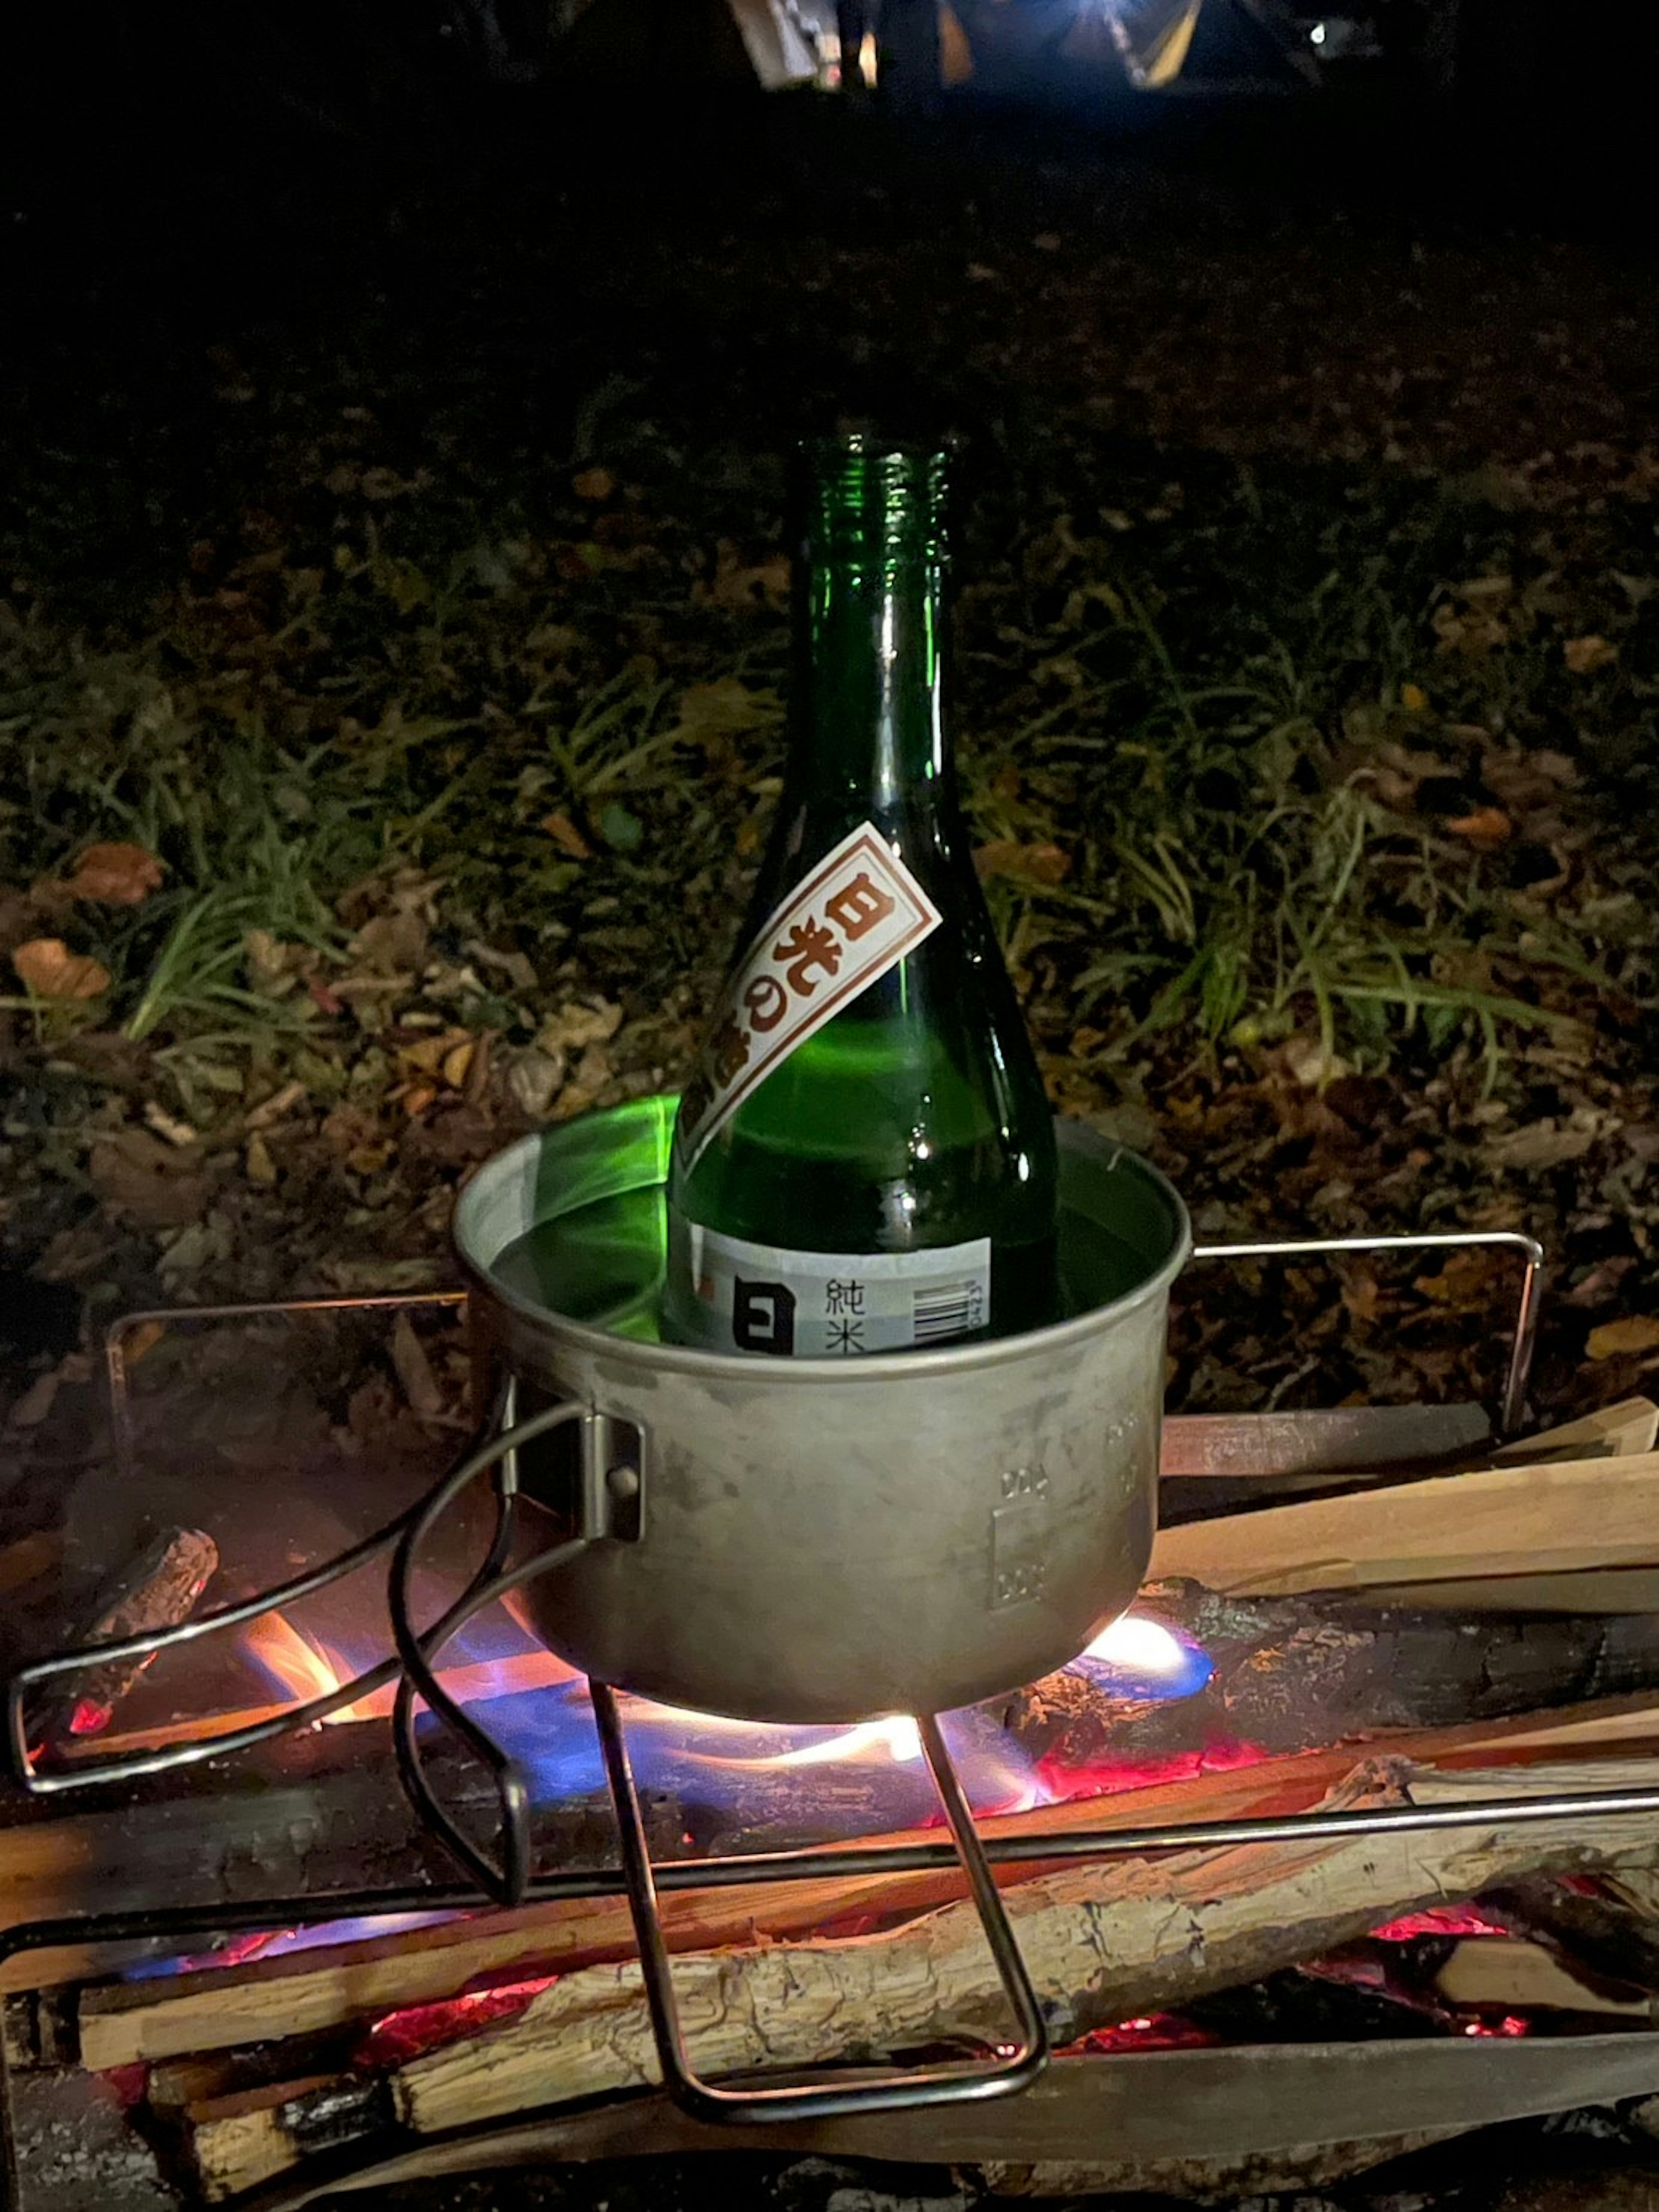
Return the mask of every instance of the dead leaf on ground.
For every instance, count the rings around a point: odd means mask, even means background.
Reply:
[[[89,1159],[90,1180],[106,1208],[129,1217],[137,1226],[151,1231],[180,1227],[200,1218],[209,1202],[215,1178],[201,1166],[198,1154],[174,1147],[148,1130],[129,1129],[111,1133],[94,1145]]]
[[[730,738],[774,726],[781,718],[782,708],[775,691],[753,689],[730,675],[687,687],[678,702],[678,718],[669,742],[686,741],[708,748]]]
[[[1589,1333],[1586,1344],[1587,1355],[1594,1361],[1659,1350],[1659,1318],[1650,1316],[1629,1316],[1603,1324]]]
[[[587,501],[600,502],[611,498],[617,488],[616,478],[610,470],[601,465],[594,465],[579,471],[572,479],[572,489],[579,498]]]
[[[506,1079],[509,1093],[522,1112],[532,1121],[546,1121],[566,1077],[567,1060],[562,1049],[550,1054],[532,1047],[514,1054],[508,1063]]]
[[[137,905],[163,882],[164,866],[144,846],[131,842],[100,842],[87,848],[77,859],[65,887],[72,897],[118,905]]]
[[[1618,647],[1599,635],[1591,634],[1564,641],[1563,658],[1570,672],[1578,675],[1592,673],[1615,660],[1618,656]]]
[[[243,942],[249,979],[255,988],[272,997],[282,996],[296,987],[304,969],[316,961],[315,949],[303,943],[282,941],[268,930],[255,928],[246,933]]]
[[[1515,825],[1509,815],[1495,806],[1482,806],[1467,815],[1449,820],[1445,826],[1449,832],[1480,850],[1495,850],[1509,842],[1514,834]]]
[[[572,859],[584,860],[592,857],[592,849],[575,823],[565,813],[555,811],[543,817],[538,827]]]
[[[416,901],[402,902],[393,911],[373,917],[354,933],[348,948],[355,965],[380,977],[420,971],[426,961],[428,939],[428,925]]]
[[[410,1408],[422,1418],[431,1418],[442,1413],[444,1407],[443,1393],[433,1372],[427,1353],[406,1310],[398,1313],[394,1323],[392,1344],[392,1361]]]
[[[1579,1158],[1593,1146],[1598,1133],[1593,1128],[1559,1127],[1547,1119],[1493,1138],[1486,1147],[1488,1158],[1498,1166],[1527,1170],[1542,1170]]]
[[[981,881],[998,877],[1050,886],[1061,883],[1070,872],[1070,856],[1053,842],[1030,842],[1006,839],[992,841],[975,849],[975,865]]]
[[[534,1042],[538,1049],[550,1055],[607,1042],[619,1029],[623,1018],[620,1005],[602,1000],[593,1003],[572,1001],[545,1018]]]
[[[724,538],[717,544],[715,570],[713,578],[697,584],[692,594],[694,600],[733,609],[752,609],[761,606],[782,607],[787,601],[791,581],[791,565],[787,556],[781,552],[759,563],[744,563],[734,542]]]
[[[62,939],[43,938],[30,940],[15,949],[10,957],[15,973],[31,993],[42,999],[73,1001],[94,999],[109,988],[112,978],[106,968],[89,956],[73,953]]]

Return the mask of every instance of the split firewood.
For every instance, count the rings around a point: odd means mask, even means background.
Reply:
[[[94,1600],[87,1626],[69,1640],[90,1645],[110,1643],[179,1626],[187,1620],[218,1565],[218,1550],[211,1537],[200,1531],[174,1528],[160,1534]],[[31,1741],[48,1750],[100,1735],[107,1726],[116,1706],[143,1674],[154,1655],[144,1654],[124,1660],[95,1663],[59,1678],[27,1717]]]
[[[764,2131],[767,2148],[972,2170],[998,2193],[1020,2193],[1013,2174],[1068,2161],[1075,2173],[1133,2171],[1140,2191],[1212,2165],[1223,2196],[1277,2176],[1310,2178],[1331,2143],[1452,2136],[1508,2120],[1648,2096],[1659,2077],[1659,2039],[1647,2030],[1559,2038],[1414,2039],[1355,2044],[1160,2051],[1061,2058],[1021,2096],[793,2124],[775,2120]],[[538,2113],[455,2138],[392,2139],[380,2157],[359,2146],[350,2173],[353,2191],[380,2191],[504,2167],[732,2151],[732,2130],[694,2119],[656,2092]],[[274,2193],[287,2212],[337,2212],[338,2166],[319,2160],[310,2171],[290,2172]]]
[[[631,1959],[636,1951],[630,1915],[619,1896],[526,1906],[353,1943],[160,1979],[83,1990],[78,2004],[82,2062],[94,2070],[270,2041],[342,2026],[363,2016],[446,1999],[483,1980]],[[920,1911],[961,1895],[963,1880],[954,1868],[857,1877],[812,1877],[807,1853],[799,1881],[665,1891],[659,1904],[670,1948],[688,1951],[769,1936],[808,1934],[836,1921]],[[1352,1768],[1352,1754],[1332,1753],[1322,1758],[1265,1762],[1125,1792],[1109,1800],[1079,1800],[981,1822],[984,1835],[1053,1834],[1059,1851],[1078,1830],[1294,1811],[1310,1808]],[[1036,1861],[998,1868],[1003,1886],[1036,1878],[1046,1867]],[[876,1839],[894,1844],[938,1840],[938,1830],[913,1830]]]
[[[1633,1396],[1525,1438],[1503,1445],[1492,1455],[1496,1462],[1527,1464],[1567,1457],[1625,1456],[1650,1453],[1659,1440],[1659,1404],[1644,1396]]]
[[[540,1903],[275,1958],[82,1990],[78,2004],[83,2062],[100,2069],[323,2031],[370,2014],[447,1999],[483,1980],[629,1959],[635,1951],[631,1923],[620,1897]],[[1203,1765],[1183,1777],[981,1820],[987,1837],[1054,1835],[1058,1851],[1073,1832],[1307,1810],[1353,1767],[1354,1753],[1340,1747],[1250,1765]],[[961,1879],[953,1868],[844,1879],[812,1876],[809,1851],[799,1882],[665,1889],[660,1907],[669,1947],[687,1951],[751,1939],[807,1935],[833,1923],[921,1911],[961,1895]],[[1567,1747],[1585,1721],[1577,1708],[1571,1717],[1541,1728],[1528,1717],[1391,1735],[1376,1747],[1421,1764],[1504,1759],[1517,1741],[1529,1759]],[[124,1958],[85,1952],[19,1956],[0,1966],[0,1987],[29,1988],[116,1970]],[[998,1882],[1011,1887],[1048,1870],[1042,1862],[1022,1861],[997,1868]],[[876,1842],[938,1841],[937,1829],[872,1838]]]
[[[1621,1994],[1604,1982],[1586,1980],[1549,1949],[1516,1939],[1483,1937],[1457,1942],[1434,1976],[1434,1990],[1447,2004],[1463,2009],[1491,2009],[1510,2013],[1541,2009],[1646,2020],[1651,2011],[1647,1997],[1626,1987]]]
[[[1188,1577],[1232,1595],[1279,1595],[1472,1577],[1659,1565],[1659,1453],[1496,1467],[1166,1528],[1157,1539],[1150,1571],[1155,1579]]]
[[[1539,1870],[1650,1864],[1659,1850],[1659,1816],[1618,1819],[1567,1816],[1547,1824],[1509,1824],[1181,1852],[1067,1869],[1019,1886],[1008,1900],[1024,1958],[1057,2038],[1069,2040],[1152,2007],[1176,2008],[1200,1995],[1249,1981],[1358,1937],[1378,1922],[1427,1905],[1461,1899]],[[958,1903],[908,1923],[893,1934],[695,1954],[675,1963],[676,1987],[695,2066],[705,2076],[858,2063],[937,2045],[994,2042],[1006,2033],[1006,2006],[973,1910]],[[599,1966],[566,1974],[506,2022],[395,2067],[388,2080],[397,2119],[422,2133],[467,2125],[526,2108],[641,2087],[659,2076],[637,1966]],[[246,2186],[298,2161],[308,2133],[304,2096],[279,2107],[280,2120],[228,2136],[210,2119],[193,2130],[193,2156],[214,2194]],[[1499,1796],[1516,1792],[1517,1777],[1503,1771],[1442,1778],[1396,1763],[1359,1769],[1335,1795],[1337,1803],[1407,1802],[1419,1794]],[[1626,1768],[1548,1771],[1543,1789],[1632,1787]]]
[[[1537,1877],[1511,1884],[1485,1897],[1482,1909],[1514,1934],[1552,1952],[1571,1973],[1596,1978],[1601,1984],[1659,1999],[1659,1924],[1611,1879]],[[1645,1872],[1632,1869],[1620,1879],[1638,1884],[1648,1879]]]

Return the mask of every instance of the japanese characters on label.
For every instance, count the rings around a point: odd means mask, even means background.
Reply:
[[[793,1250],[758,1245],[691,1224],[690,1257],[702,1343],[713,1349],[808,1358],[845,1358],[943,1344],[982,1329],[989,1316],[991,1249],[989,1239],[911,1253],[854,1255]]]
[[[765,1077],[854,996],[875,981],[939,926],[941,915],[872,824],[866,823],[852,832],[813,868],[775,913],[755,940],[722,1001],[698,1080],[699,1109],[685,1137],[687,1166],[692,1166],[722,1125]]]

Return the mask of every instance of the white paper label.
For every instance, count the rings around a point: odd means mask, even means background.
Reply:
[[[696,1115],[681,1139],[688,1170],[742,1102],[794,1050],[934,930],[942,918],[920,884],[871,823],[860,824],[815,866],[768,920],[743,960],[719,1008],[697,1082]]]
[[[985,1326],[990,1311],[991,1240],[902,1254],[842,1255],[782,1249],[752,1243],[691,1224],[685,1225],[700,1340],[708,1348],[805,1358],[846,1358],[944,1344]]]

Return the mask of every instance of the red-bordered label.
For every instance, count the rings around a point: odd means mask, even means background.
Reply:
[[[873,826],[866,822],[848,835],[793,889],[759,932],[724,995],[704,1053],[695,1118],[682,1139],[689,1168],[745,1098],[796,1048],[938,927],[943,917]]]

